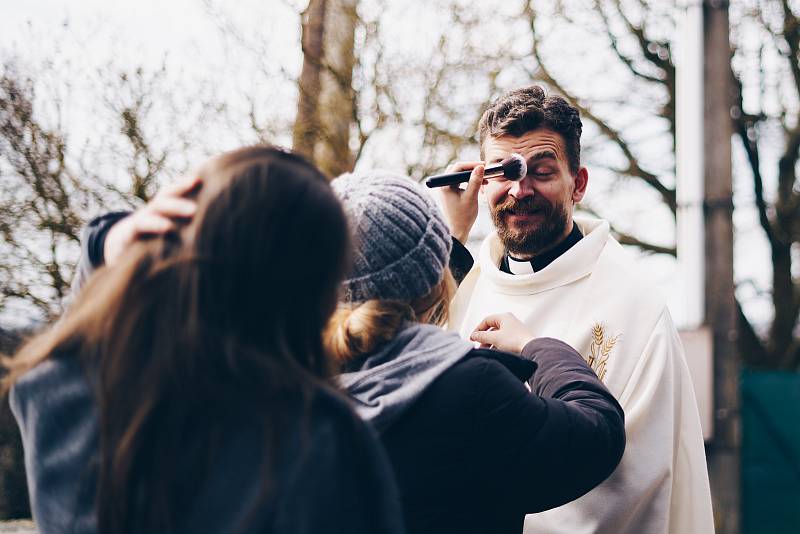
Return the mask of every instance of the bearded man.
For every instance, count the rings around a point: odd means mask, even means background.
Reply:
[[[466,189],[442,188],[442,204],[455,242],[450,264],[457,279],[463,278],[451,308],[450,326],[464,336],[491,346],[496,339],[493,331],[519,327],[512,317],[498,314],[509,312],[521,320],[534,336],[562,339],[579,351],[618,400],[625,411],[627,444],[623,459],[609,479],[583,497],[564,506],[526,517],[525,533],[676,533],[712,533],[714,529],[704,447],[694,392],[679,337],[665,303],[656,286],[642,274],[611,234],[607,221],[573,217],[574,208],[586,192],[589,171],[580,165],[581,122],[578,111],[559,96],[548,96],[539,85],[507,92],[486,111],[479,123],[481,162],[456,162],[449,171],[473,170]],[[463,246],[476,219],[481,190],[488,203],[496,230],[483,241],[476,262]],[[502,161],[514,152],[523,155],[528,165],[527,175],[518,181],[483,177],[484,164]],[[592,455],[592,443],[584,443],[585,454]]]

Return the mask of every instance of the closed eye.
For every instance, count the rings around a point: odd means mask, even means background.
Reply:
[[[538,167],[533,169],[529,174],[535,177],[546,177],[555,174],[557,170],[547,167]]]

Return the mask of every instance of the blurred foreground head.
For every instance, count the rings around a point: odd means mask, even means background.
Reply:
[[[85,362],[90,381],[95,387],[99,410],[100,456],[98,475],[98,516],[100,532],[131,532],[166,525],[189,496],[178,488],[193,488],[192,480],[177,480],[177,464],[193,461],[198,484],[226,419],[237,413],[247,414],[263,427],[267,444],[276,442],[286,424],[282,406],[308,396],[314,386],[325,384],[330,369],[322,345],[322,331],[335,307],[338,288],[347,266],[348,232],[344,212],[323,175],[303,158],[275,148],[259,146],[228,152],[207,162],[200,170],[201,186],[188,194],[199,204],[196,215],[172,234],[141,241],[112,266],[97,271],[63,319],[49,331],[33,339],[9,365],[8,387],[24,372],[47,358],[73,357]],[[302,261],[311,253],[315,261]]]

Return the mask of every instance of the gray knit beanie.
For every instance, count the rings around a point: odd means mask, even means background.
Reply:
[[[344,302],[362,302],[373,299],[388,300],[409,300],[427,295],[441,281],[448,262],[452,244],[449,231],[436,205],[417,183],[407,177],[386,171],[377,170],[368,172],[342,175],[332,182],[333,189],[342,202],[353,234],[353,267],[343,284]]]

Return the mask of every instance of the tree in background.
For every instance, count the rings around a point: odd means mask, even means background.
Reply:
[[[354,162],[350,141],[351,127],[355,119],[355,101],[352,84],[353,72],[356,63],[355,50],[355,35],[358,19],[355,0],[310,0],[308,5],[301,14],[303,63],[302,71],[298,80],[298,98],[297,113],[293,129],[293,149],[313,160],[330,177],[352,170]]]
[[[216,110],[211,102],[204,102],[194,93],[186,91],[176,104],[172,85],[165,67],[153,70],[106,65],[94,72],[87,66],[79,68],[66,62],[50,61],[42,65],[26,64],[12,58],[0,67],[0,273],[0,314],[16,326],[30,327],[31,322],[47,323],[60,316],[69,291],[79,253],[80,231],[88,218],[112,209],[131,209],[150,199],[164,180],[187,169],[187,152],[199,150],[201,134],[191,120],[201,123]],[[73,93],[87,90],[64,81],[78,78],[87,80],[100,96],[83,112],[86,132],[79,131],[68,115],[80,100]]]
[[[501,46],[489,51],[484,37],[478,33],[484,14],[458,1],[439,0],[404,4],[404,10],[417,10],[439,22],[433,32],[425,34],[430,46],[425,53],[417,55],[390,46],[397,40],[389,32],[397,21],[384,9],[388,3],[371,0],[311,0],[301,13],[303,65],[298,81],[298,107],[293,129],[293,148],[308,156],[332,177],[352,169],[358,162],[386,167],[386,159],[379,151],[392,152],[391,165],[401,166],[417,178],[441,168],[457,157],[464,147],[473,146],[478,120],[489,95],[498,92],[496,80],[506,58]],[[368,143],[377,146],[370,150]]]
[[[0,244],[0,309],[13,300],[24,301],[36,308],[46,322],[59,315],[61,303],[68,292],[75,261],[74,250],[78,243],[84,213],[89,205],[89,189],[67,159],[67,134],[57,126],[49,127],[42,122],[35,106],[35,92],[32,80],[20,76],[8,66],[0,76],[0,152],[2,159],[3,186],[0,190],[0,232],[3,238]]]
[[[529,0],[524,3],[521,17],[529,25],[530,35],[531,79],[544,82],[578,108],[585,124],[593,127],[599,136],[590,143],[586,159],[593,165],[610,171],[616,184],[640,183],[656,195],[652,204],[658,209],[666,208],[673,225],[677,207],[675,186],[676,76],[672,47],[675,30],[675,7],[663,2],[624,3],[619,0],[594,0],[582,3],[559,1],[543,7],[542,3]],[[609,210],[590,205],[586,209],[611,221],[614,232],[621,243],[635,246],[647,252],[676,256],[676,245],[650,240],[634,227],[622,230],[622,221]],[[595,70],[587,69],[579,56],[571,62],[555,53],[566,35],[600,38],[599,45],[605,52]],[[583,54],[589,53],[598,41],[587,41]]]
[[[749,0],[738,4],[734,13],[739,22],[734,34],[733,69],[739,90],[732,105],[735,130],[745,156],[746,167],[742,166],[742,177],[751,181],[752,199],[758,214],[757,220],[768,245],[768,254],[763,259],[763,267],[771,269],[771,287],[763,292],[771,304],[773,314],[769,324],[761,328],[754,327],[740,307],[742,353],[746,362],[753,367],[793,370],[800,368],[800,183],[797,172],[800,143],[800,13],[795,3],[784,0]]]

